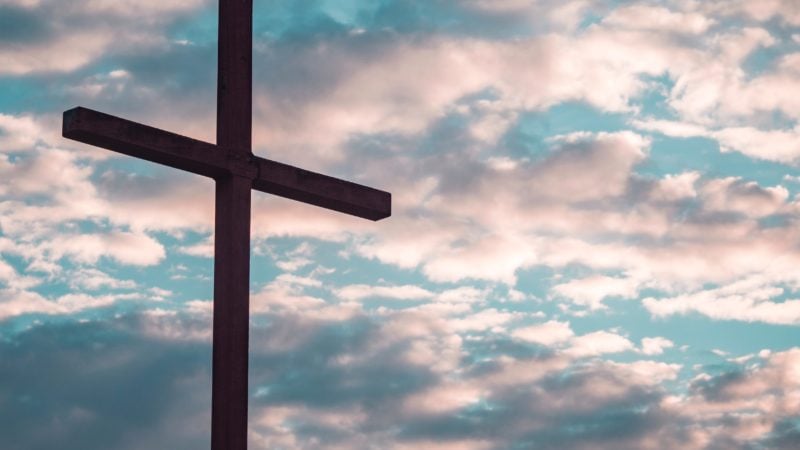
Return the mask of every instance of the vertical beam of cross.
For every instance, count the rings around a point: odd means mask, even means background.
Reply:
[[[216,180],[214,291],[212,378],[212,450],[243,450],[247,449],[249,320],[250,227],[252,178],[245,172],[237,174],[235,170],[231,175]],[[228,153],[228,158],[244,162],[251,158],[252,109],[252,0],[219,0],[219,15],[217,123],[217,145]]]
[[[217,125],[217,145],[240,154],[251,154],[252,94],[252,0],[220,0],[219,8]]]

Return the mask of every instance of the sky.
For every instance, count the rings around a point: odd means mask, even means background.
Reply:
[[[255,191],[252,217],[249,439],[251,449],[787,449],[800,447],[800,29],[800,4],[795,0],[620,1],[606,0],[255,0],[254,26],[254,151],[257,155],[393,192],[393,217],[374,223]],[[213,244],[213,181],[65,139],[60,136],[62,111],[80,105],[213,143],[215,134],[217,3],[205,0],[0,0],[0,447],[6,450],[192,449],[209,447]]]

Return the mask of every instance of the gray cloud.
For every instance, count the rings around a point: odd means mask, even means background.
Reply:
[[[199,448],[207,445],[208,435],[197,432],[208,421],[207,406],[210,402],[210,378],[207,367],[210,355],[207,347],[192,343],[179,343],[150,339],[137,333],[123,322],[111,323],[79,323],[39,325],[0,344],[0,420],[3,424],[3,447],[10,450],[83,449]]]
[[[676,403],[659,382],[666,365],[650,362],[626,364],[595,360],[571,361],[557,353],[536,351],[527,353],[506,345],[509,356],[495,355],[494,361],[474,362],[460,358],[451,370],[409,360],[452,340],[449,333],[424,317],[404,314],[382,319],[360,315],[338,321],[291,314],[259,315],[251,341],[251,448],[271,448],[290,441],[285,448],[314,448],[321,446],[398,448],[472,442],[467,448],[620,449],[677,448],[746,449],[757,443],[748,435],[748,416],[734,413],[769,400],[775,389],[784,389],[788,399],[796,387],[793,381],[778,382],[797,358],[797,351],[767,355],[760,366],[734,366],[707,382],[729,392],[724,398],[695,390]],[[0,343],[0,418],[4,424],[3,445],[11,450],[72,449],[198,448],[208,445],[210,351],[207,338],[197,330],[208,327],[207,316],[144,314],[100,322],[37,325]],[[760,438],[768,448],[787,448],[798,433],[793,424],[797,411],[765,410],[772,432]],[[470,391],[479,395],[461,406],[440,408],[453,395]]]
[[[50,27],[43,16],[27,9],[9,5],[0,5],[0,42],[4,42],[6,46],[22,42],[38,42],[47,39],[51,33]]]

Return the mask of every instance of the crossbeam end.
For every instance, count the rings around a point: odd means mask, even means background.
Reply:
[[[255,157],[259,170],[259,174],[253,182],[253,188],[260,191],[277,195],[328,209],[375,221],[383,219],[391,216],[391,193],[358,184],[258,157]]]
[[[76,107],[63,113],[62,136],[73,140],[175,168],[214,178],[224,176],[228,173],[225,153],[212,144],[190,138],[86,108]]]

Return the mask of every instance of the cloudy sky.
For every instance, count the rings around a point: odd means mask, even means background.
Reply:
[[[250,447],[254,449],[786,449],[800,446],[800,293],[800,3],[795,0],[621,1],[605,0],[257,0],[255,4],[254,153],[393,192],[393,217],[374,223],[254,192],[252,232]],[[0,0],[0,447],[7,450],[194,449],[209,446],[213,206],[213,181],[61,139],[61,111],[80,105],[213,142],[215,133],[216,1],[203,0]]]

